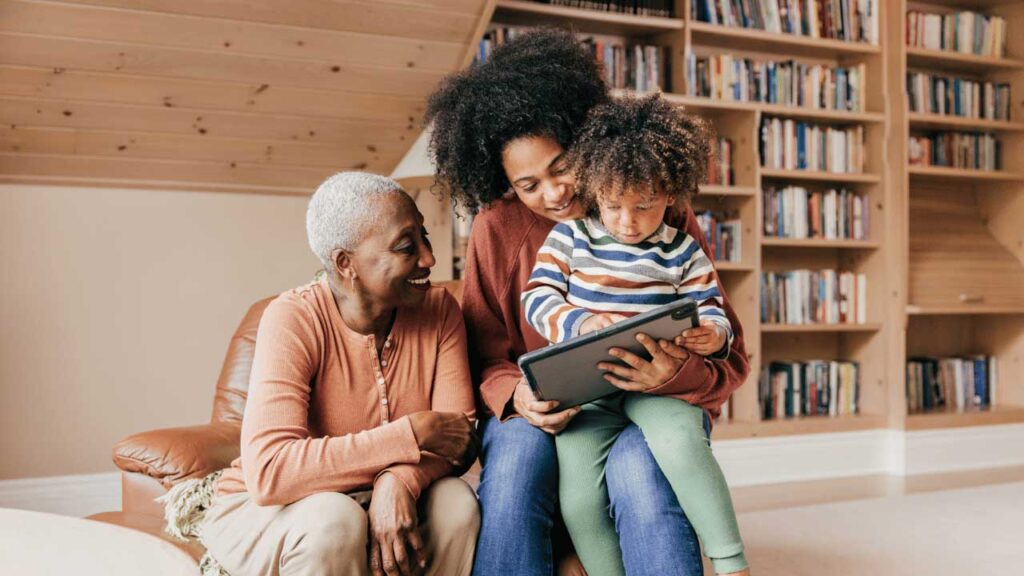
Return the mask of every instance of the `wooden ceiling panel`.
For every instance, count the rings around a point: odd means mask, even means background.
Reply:
[[[12,153],[45,154],[70,154],[130,158],[212,161],[335,169],[350,169],[365,161],[367,148],[375,150],[369,158],[375,165],[400,159],[403,150],[378,150],[370,143],[354,141],[332,145],[322,145],[297,142],[261,142],[253,140],[214,138],[187,135],[60,128],[47,128],[0,125],[0,151]]]
[[[426,98],[441,77],[467,64],[493,10],[493,0],[389,0],[375,1],[297,0],[288,3],[271,0],[0,0],[0,181],[251,191],[308,195],[329,173],[354,168],[389,174],[419,134]]]
[[[333,65],[352,65],[364,67],[402,68],[406,67],[443,73],[457,67],[465,49],[463,44],[455,42],[439,42],[285,26],[83,5],[58,4],[36,0],[0,0],[0,31],[17,33],[201,50],[215,53],[256,55],[302,59]]]
[[[146,75],[187,79],[261,83],[347,92],[381,94],[408,97],[427,94],[442,76],[442,72],[398,68],[388,69],[355,65],[334,65],[307,60],[244,55],[79,39],[0,32],[0,64],[27,66],[50,66],[71,69]]]
[[[478,1],[474,11],[473,3],[460,1],[450,5],[442,0],[432,7],[425,4],[378,1],[306,0],[68,0],[72,3],[133,9],[154,12],[219,18],[239,21],[289,25],[297,27],[362,33],[370,35],[452,42],[467,45],[479,37],[476,32],[477,25],[489,2]],[[487,11],[488,19],[493,7]]]
[[[23,126],[114,130],[132,132],[137,131],[262,140],[294,141],[327,144],[341,144],[353,139],[368,140],[380,149],[407,149],[418,134],[415,126],[370,121],[322,119],[212,111],[202,112],[173,108],[146,106],[132,106],[100,103],[6,97],[0,97],[0,124]]]
[[[376,94],[350,94],[257,83],[234,83],[199,81],[112,73],[102,73],[53,68],[11,66],[0,66],[0,95],[57,99],[157,106],[184,109],[235,111],[371,121],[381,121],[419,125],[425,110],[423,98],[387,96]]]

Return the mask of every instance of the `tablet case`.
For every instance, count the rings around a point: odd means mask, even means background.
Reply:
[[[635,337],[639,333],[644,333],[656,340],[663,339],[671,341],[684,330],[699,325],[696,302],[686,298],[659,307],[619,322],[605,328],[521,355],[518,363],[527,381],[539,399],[546,400],[558,400],[560,410],[579,405],[621,390],[602,377],[606,372],[596,367],[597,363],[603,361],[626,365],[606,352],[613,347],[626,349],[646,359],[651,357]]]

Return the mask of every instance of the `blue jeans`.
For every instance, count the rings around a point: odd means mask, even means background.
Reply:
[[[481,456],[482,471],[479,495],[481,506],[481,524],[473,571],[476,576],[507,575],[551,576],[553,572],[552,528],[558,515],[557,496],[558,484],[554,438],[518,417],[503,423],[491,416],[481,422],[482,447]],[[606,471],[612,513],[619,535],[625,568],[629,575],[700,576],[703,571],[698,539],[675,497],[670,485],[658,467],[639,429],[631,423],[617,438],[608,459]]]

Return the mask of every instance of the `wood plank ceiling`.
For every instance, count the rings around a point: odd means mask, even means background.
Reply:
[[[0,0],[0,181],[246,191],[308,195],[323,178],[336,171],[354,169],[389,174],[421,132],[425,99],[441,77],[466,65],[494,7],[491,0]]]

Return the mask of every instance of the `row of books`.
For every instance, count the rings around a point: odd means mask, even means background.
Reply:
[[[818,270],[801,269],[781,272],[762,272],[761,291],[761,322],[769,324],[847,324],[864,323],[866,319],[866,275],[832,269]]]
[[[709,257],[714,261],[737,262],[741,261],[741,224],[739,220],[731,216],[704,210],[695,215],[704,234],[710,252]]]
[[[859,173],[863,172],[864,150],[864,131],[862,126],[842,127],[815,124],[796,120],[765,117],[761,120],[759,149],[762,167],[776,169],[821,171],[839,173]]]
[[[730,101],[757,102],[831,110],[860,111],[864,109],[866,72],[864,63],[847,68],[803,63],[794,60],[778,61],[762,61],[725,54],[697,57],[691,54],[693,62],[688,86],[690,95]]]
[[[731,139],[718,137],[712,140],[712,150],[708,157],[707,180],[704,184],[730,186],[734,184],[733,157],[733,143]]]
[[[906,372],[906,396],[908,412],[950,411],[961,412],[992,407],[995,406],[995,394],[997,382],[997,364],[995,356],[975,355],[964,357],[946,357],[942,358],[922,357],[911,358],[907,363]]]
[[[908,161],[910,165],[951,167],[952,168],[982,170],[998,170],[1001,166],[1001,143],[990,133],[940,132],[934,134],[910,137],[908,149]]]
[[[640,92],[665,91],[669,90],[669,78],[668,49],[663,46],[631,44],[625,44],[610,37],[585,37],[580,40],[594,57],[605,72],[606,80],[611,88],[620,89],[628,89]],[[490,29],[481,38],[475,59],[477,63],[485,62],[495,48],[533,28],[522,26],[498,26]]]
[[[698,21],[729,26],[756,29],[779,33],[787,33],[812,37],[877,44],[879,37],[879,0],[691,0],[691,18]]]
[[[1006,31],[1006,20],[1002,17],[986,15],[970,11],[962,11],[944,14],[909,11],[907,15],[906,32],[906,45],[935,50],[945,50],[984,56],[1005,57]]]
[[[953,116],[1006,121],[1010,120],[1010,85],[1006,83],[980,82],[964,78],[943,76],[919,72],[909,72],[907,76],[907,92],[910,111]]]
[[[675,0],[533,0],[537,3],[587,9],[606,12],[611,12],[644,16],[673,17]]]
[[[775,419],[799,416],[826,415],[831,416],[850,415],[859,413],[860,374],[858,362],[811,360],[804,362],[771,362],[762,369],[759,380],[759,405],[763,419]]]
[[[763,228],[765,237],[804,239],[812,238],[865,240],[869,235],[870,199],[866,194],[851,191],[846,188],[810,191],[803,187],[789,186],[784,188],[768,188],[763,191]]]
[[[628,89],[640,92],[663,91],[668,90],[667,73],[669,69],[666,63],[668,59],[668,50],[663,47],[651,45],[626,45],[589,38],[584,38],[583,43],[595,57],[603,70],[610,87],[618,89]]]

